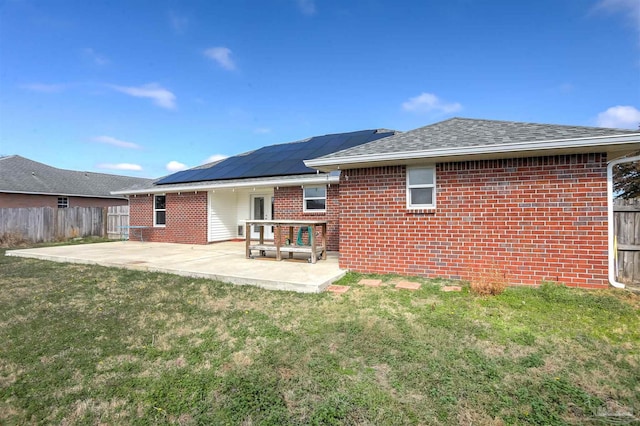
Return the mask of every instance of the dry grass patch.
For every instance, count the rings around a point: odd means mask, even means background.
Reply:
[[[352,286],[350,292],[338,298],[323,294],[305,295],[233,286],[211,281],[107,268],[60,264],[0,257],[0,340],[0,423],[115,424],[135,423],[148,424],[541,424],[583,423],[591,420],[592,409],[635,408],[638,383],[637,371],[640,337],[637,300],[614,292],[585,292],[547,286],[542,289],[508,289],[493,298],[477,297],[468,293],[440,293],[441,280],[420,280],[423,288],[414,292],[393,292],[391,287],[367,288],[356,285],[362,275],[348,274],[340,284]],[[382,277],[386,283],[407,277]]]

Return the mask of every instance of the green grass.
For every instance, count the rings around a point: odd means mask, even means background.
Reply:
[[[546,284],[539,289],[509,288],[500,296],[482,299],[467,292],[445,293],[438,290],[445,280],[424,280],[421,291],[397,291],[390,285],[374,288],[358,286],[359,274],[348,274],[340,284],[353,286],[345,295],[271,292],[251,287],[238,287],[212,281],[91,266],[64,264],[0,256],[0,424],[50,423],[63,424],[360,424],[383,425],[410,424],[608,424],[640,417],[640,297],[623,291],[582,291]],[[387,284],[399,277],[382,276]]]

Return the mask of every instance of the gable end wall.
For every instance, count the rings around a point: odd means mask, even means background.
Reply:
[[[340,266],[354,271],[370,273],[388,273],[469,280],[495,268],[505,275],[511,285],[539,285],[545,280],[560,282],[570,286],[589,287],[607,287],[607,213],[606,154],[580,154],[532,158],[443,163],[436,165],[437,195],[437,209],[413,211],[406,209],[406,167],[398,166],[347,170],[342,173],[340,187]]]

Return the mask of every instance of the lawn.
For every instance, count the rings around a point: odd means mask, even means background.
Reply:
[[[357,285],[361,275],[349,274],[339,283],[353,287],[344,295],[325,294],[308,295],[233,286],[213,281],[84,265],[74,265],[8,257],[0,253],[0,424],[50,423],[63,424],[359,424],[382,425],[413,424],[621,424],[640,420],[640,296],[622,291],[582,291],[546,284],[539,289],[510,288],[497,297],[480,298],[468,292],[446,293],[439,290],[445,281],[425,279],[419,291],[396,290],[390,285],[374,288]],[[382,277],[387,283],[398,277]]]

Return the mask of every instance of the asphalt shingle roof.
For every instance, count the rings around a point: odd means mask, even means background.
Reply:
[[[60,169],[16,155],[0,157],[0,192],[6,191],[24,193],[33,193],[59,195],[72,195],[98,197],[119,198],[125,197],[111,195],[110,192],[126,188],[149,186],[152,180],[148,179],[108,174]]]
[[[336,159],[364,155],[472,147],[479,146],[498,146],[506,144],[567,139],[588,138],[626,134],[636,134],[640,131],[606,128],[545,124],[461,118],[452,118],[447,120],[402,133],[348,149],[333,153],[314,159]]]

